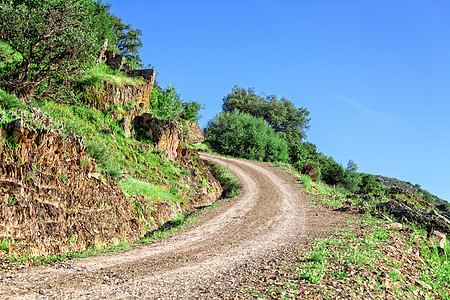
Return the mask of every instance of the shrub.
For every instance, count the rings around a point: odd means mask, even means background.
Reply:
[[[344,176],[342,185],[350,191],[355,193],[359,191],[362,178],[361,173],[358,173],[353,171],[345,170],[344,172]]]
[[[0,107],[6,110],[15,109],[19,108],[24,105],[24,102],[16,97],[17,96],[8,93],[0,89]]]
[[[320,167],[318,163],[313,161],[308,161],[304,163],[300,162],[297,163],[297,169],[302,172],[301,173],[310,177],[313,181],[317,182],[321,180],[321,174]]]
[[[360,193],[369,194],[375,194],[382,193],[383,189],[380,183],[376,181],[373,175],[368,174],[364,174],[362,177],[360,185],[359,184],[360,189]]]
[[[241,113],[237,111],[225,112],[218,115],[212,120],[208,122],[205,132],[205,140],[213,149],[221,154],[256,160],[275,161],[287,161],[287,146],[285,141],[281,139],[263,119],[259,118],[255,118],[248,114]]]
[[[155,84],[152,90],[150,103],[149,107],[148,112],[162,119],[166,119],[180,116],[183,110],[182,107],[182,103],[180,95],[176,92],[176,88],[172,86],[168,86],[166,89],[161,88],[160,86]]]
[[[118,178],[121,174],[121,170],[120,165],[116,162],[112,156],[111,151],[103,144],[96,142],[88,141],[90,142],[86,142],[87,151],[88,155],[89,155],[95,159],[97,163],[99,163],[101,167],[106,173],[115,178]]]

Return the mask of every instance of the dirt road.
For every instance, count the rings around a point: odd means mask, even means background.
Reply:
[[[0,273],[0,298],[59,298],[76,298],[81,299],[104,298],[141,298],[162,299],[185,298],[219,298],[233,296],[248,297],[241,293],[239,274],[244,274],[243,270],[255,262],[262,264],[270,257],[275,257],[279,252],[293,244],[299,244],[329,221],[327,217],[319,216],[303,196],[293,187],[291,179],[285,177],[274,167],[269,165],[202,154],[202,158],[224,165],[238,177],[243,186],[243,193],[217,209],[202,214],[200,222],[190,229],[152,244],[114,254],[73,260],[53,266],[43,266],[24,271]]]

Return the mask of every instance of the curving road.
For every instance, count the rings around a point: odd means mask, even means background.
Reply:
[[[47,298],[76,298],[81,299],[104,298],[143,298],[162,299],[204,297],[215,298],[215,293],[202,288],[205,282],[212,280],[219,274],[242,267],[244,263],[257,259],[266,253],[274,251],[307,236],[307,213],[310,209],[307,202],[288,180],[282,178],[276,168],[270,165],[221,157],[202,153],[203,159],[224,165],[241,181],[244,193],[224,205],[203,215],[200,222],[190,229],[152,244],[114,254],[73,260],[54,266],[42,266],[25,271],[0,273],[0,298]],[[234,278],[228,278],[231,283]]]

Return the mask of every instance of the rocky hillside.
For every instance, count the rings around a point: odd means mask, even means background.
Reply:
[[[144,78],[143,84],[125,84],[103,81],[95,86],[84,86],[85,104],[81,105],[66,104],[55,101],[30,101],[14,110],[8,110],[0,116],[0,238],[3,246],[0,255],[5,257],[36,256],[46,256],[84,250],[91,247],[103,247],[125,241],[136,241],[145,234],[181,214],[186,214],[197,208],[212,204],[223,193],[220,185],[207,169],[195,150],[190,146],[203,138],[197,124],[177,119],[165,121],[147,113],[154,77],[150,71],[150,77]]]
[[[409,182],[404,181],[379,175],[374,175],[376,181],[380,182],[383,188],[387,190],[392,190],[394,193],[396,189],[400,193],[405,193],[413,195],[417,195],[431,203],[436,204],[434,205],[439,205],[447,203],[446,201],[432,194],[425,190],[423,190],[419,184],[413,184]]]

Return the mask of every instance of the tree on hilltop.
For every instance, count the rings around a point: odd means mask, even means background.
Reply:
[[[223,100],[223,111],[230,112],[236,110],[249,114],[255,117],[264,119],[274,130],[277,133],[286,140],[289,146],[300,142],[306,138],[306,132],[309,128],[309,111],[305,108],[296,108],[292,102],[285,98],[278,99],[276,95],[271,95],[264,98],[257,95],[253,88],[246,89],[235,86],[232,90]]]
[[[142,61],[139,55],[139,48],[143,46],[140,36],[142,35],[142,31],[138,29],[134,29],[129,25],[124,24],[121,19],[114,15],[114,32],[116,36],[117,40],[117,47],[120,53],[126,57],[127,61],[137,67],[143,67]]]

